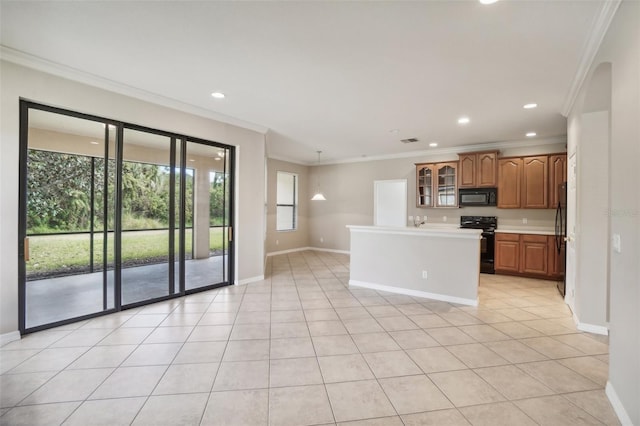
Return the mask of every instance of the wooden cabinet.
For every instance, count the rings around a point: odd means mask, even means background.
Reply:
[[[458,183],[460,188],[496,187],[497,183],[498,151],[486,151],[484,152],[476,152],[459,154],[459,178]]]
[[[497,208],[520,208],[521,204],[521,180],[523,162],[522,158],[507,158],[498,160],[498,193]]]
[[[559,186],[567,181],[567,154],[555,154],[550,156],[549,157],[549,208],[557,208],[559,201]]]
[[[446,163],[426,163],[416,164],[416,185],[417,207],[457,207],[457,178],[458,162],[448,162]]]
[[[434,203],[433,193],[434,179],[434,164],[416,164],[416,194],[417,198],[416,205],[418,207],[432,207]]]
[[[495,233],[495,240],[494,267],[497,272],[508,272],[515,273],[519,272],[520,244],[520,234],[513,234]]]
[[[557,253],[554,236],[544,235],[503,233],[495,233],[495,269],[497,274],[501,273],[547,279],[561,279],[564,272],[564,252]]]
[[[548,236],[544,235],[534,235],[524,234],[520,236],[521,249],[520,266],[519,272],[526,274],[544,275],[548,275]]]
[[[549,204],[549,199],[548,160],[548,156],[537,156],[533,157],[523,157],[522,192],[521,208],[548,208]]]
[[[566,154],[556,154],[537,156],[505,158],[498,159],[498,208],[515,208],[538,209],[555,208],[557,204],[557,184],[566,181]]]

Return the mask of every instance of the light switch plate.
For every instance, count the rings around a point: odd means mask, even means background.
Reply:
[[[621,253],[621,239],[620,234],[613,234],[612,237],[612,247],[615,253]]]

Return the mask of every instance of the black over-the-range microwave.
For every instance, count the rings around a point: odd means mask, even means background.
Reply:
[[[464,188],[459,190],[458,198],[459,196],[459,206],[497,206],[497,188],[474,188],[470,189]]]

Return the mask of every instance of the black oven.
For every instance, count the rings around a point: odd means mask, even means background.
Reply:
[[[464,188],[459,190],[458,194],[459,200],[459,206],[497,206],[497,188],[482,188],[468,189]]]
[[[481,229],[482,230],[480,246],[480,272],[493,274],[495,273],[494,264],[495,240],[495,230],[497,227],[497,217],[493,216],[461,216],[460,228],[477,229]]]

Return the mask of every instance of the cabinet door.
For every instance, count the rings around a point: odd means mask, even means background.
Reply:
[[[434,181],[434,168],[432,164],[416,164],[416,194],[417,198],[416,205],[418,207],[432,207],[434,203],[433,191]]]
[[[453,207],[457,206],[457,162],[451,162],[449,163],[441,163],[435,165],[436,183],[435,187],[436,193],[436,200],[435,207]]]
[[[476,164],[477,174],[476,182],[477,187],[496,187],[497,181],[497,152],[492,152],[488,153],[481,153],[477,154]]]
[[[520,272],[528,274],[544,275],[548,275],[548,236],[544,235],[531,235],[525,234],[521,236],[521,253]]]
[[[521,204],[521,187],[522,159],[520,158],[509,158],[498,160],[498,208],[520,208]]]
[[[459,188],[476,188],[476,179],[477,173],[476,164],[477,154],[459,154]]]
[[[549,208],[557,208],[559,201],[559,186],[567,180],[567,154],[559,154],[557,155],[550,155],[549,160]]]
[[[522,188],[522,197],[521,208],[548,208],[548,190],[549,186],[548,177],[548,156],[537,156],[535,157],[523,157]]]
[[[496,234],[495,245],[495,270],[515,273],[519,272],[520,254],[520,247],[519,234]]]

